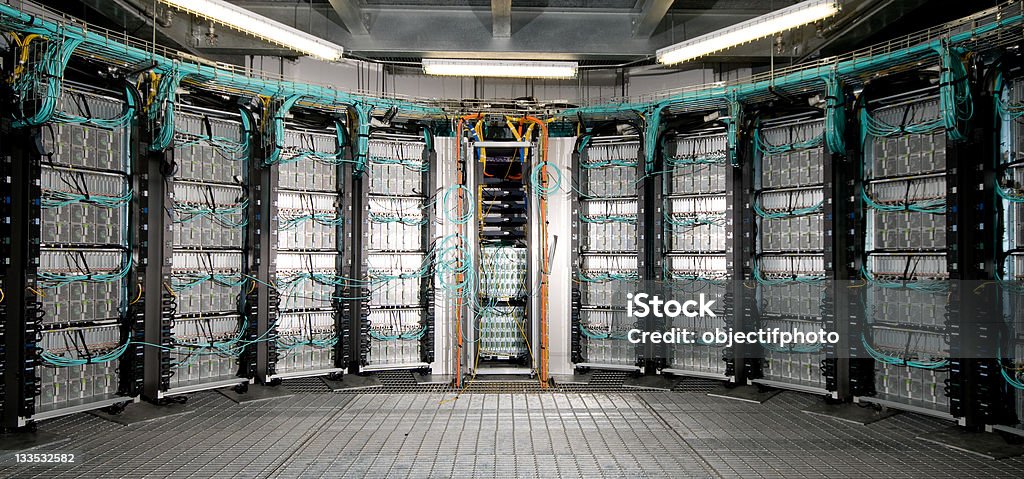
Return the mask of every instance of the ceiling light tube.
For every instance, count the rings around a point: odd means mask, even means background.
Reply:
[[[485,77],[530,78],[546,78],[567,79],[576,78],[578,67],[577,62],[519,61],[488,60],[451,59],[422,59],[423,72],[429,75],[450,76]]]
[[[163,3],[198,16],[206,18],[250,34],[269,42],[289,48],[323,60],[332,61],[340,60],[343,54],[343,47],[237,6],[222,0],[159,0]]]
[[[835,15],[840,9],[838,0],[809,0],[698,37],[657,50],[656,55],[659,63],[670,65],[690,60],[769,36]]]

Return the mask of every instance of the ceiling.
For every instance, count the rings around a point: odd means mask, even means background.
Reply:
[[[794,0],[329,0],[229,0],[235,4],[344,46],[348,56],[383,61],[415,62],[426,57],[514,58],[525,59],[572,59],[593,67],[651,64],[655,50],[798,2]],[[786,32],[778,38],[762,40],[727,50],[702,61],[721,63],[765,64],[771,61],[789,62],[843,51],[908,32],[907,25],[934,25],[992,5],[991,1],[968,2],[913,0],[842,0],[843,11],[832,19]],[[211,32],[210,23],[167,8],[151,0],[82,0],[78,2],[43,0],[46,4],[95,23],[146,38],[154,35],[159,43],[226,62],[247,55],[295,56],[293,52],[216,24]]]

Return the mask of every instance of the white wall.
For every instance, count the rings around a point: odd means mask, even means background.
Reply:
[[[434,361],[431,365],[432,373],[439,375],[451,375],[455,374],[456,350],[456,334],[454,309],[455,301],[454,294],[438,286],[435,290],[435,320]],[[457,233],[457,226],[448,220],[444,213],[449,205],[442,204],[442,196],[439,192],[456,181],[456,158],[458,143],[454,138],[439,137],[434,140],[437,154],[437,164],[433,169],[438,187],[434,211],[436,238],[443,238]],[[450,275],[445,279],[450,283],[455,281],[454,275]],[[437,285],[440,278],[434,278]]]
[[[595,70],[581,69],[579,78],[571,80],[549,80],[435,77],[424,75],[414,68],[402,67],[386,67],[376,64],[351,61],[340,63],[328,63],[306,57],[295,60],[283,60],[277,57],[257,57],[249,57],[249,66],[300,81],[326,85],[345,91],[363,91],[379,94],[394,94],[426,98],[449,99],[504,99],[531,97],[545,101],[563,100],[573,103],[593,103],[624,95],[640,95],[749,76],[750,68],[736,68],[723,72],[713,66],[687,71],[667,73],[655,67],[642,67],[630,69],[622,79],[615,70]]]
[[[550,259],[548,328],[548,340],[549,375],[569,375],[573,373],[573,367],[571,355],[571,298],[572,276],[571,242],[572,228],[572,205],[571,201],[572,187],[572,152],[577,138],[550,138],[548,150],[548,161],[561,171],[561,190],[549,196],[547,216],[549,223],[548,227],[549,243],[555,245],[554,253]]]
[[[750,68],[743,67],[720,72],[713,68],[706,68],[668,73],[662,70],[654,69],[637,69],[631,72],[629,78],[629,94],[634,95],[642,95],[723,81],[733,80],[744,77],[750,76],[751,72]]]

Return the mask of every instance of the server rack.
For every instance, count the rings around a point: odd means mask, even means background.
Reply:
[[[862,99],[861,120],[863,146],[859,195],[864,205],[865,225],[865,251],[861,264],[865,285],[862,296],[864,321],[851,356],[872,358],[875,362],[873,396],[855,396],[856,401],[877,403],[952,419],[947,388],[949,377],[950,345],[944,338],[950,332],[945,306],[950,289],[949,279],[957,264],[946,260],[952,254],[949,231],[957,231],[946,223],[954,220],[947,213],[952,205],[946,181],[958,170],[947,168],[947,151],[952,147],[946,131],[939,119],[942,112],[936,87],[927,87],[880,98]]]
[[[28,288],[36,289],[40,231],[39,224],[40,210],[33,201],[24,201],[28,198],[40,198],[41,191],[36,180],[40,174],[40,155],[30,147],[32,135],[27,129],[12,129],[10,135],[4,135],[3,165],[8,173],[0,177],[0,199],[0,234],[0,264],[4,301],[0,303],[0,313],[3,313],[4,357],[3,424],[5,428],[21,428],[27,426],[35,410],[36,396],[41,392],[36,372],[39,361],[37,350],[37,338],[41,325],[39,316],[40,306],[35,295]]]
[[[432,135],[428,127],[418,127],[419,134],[403,131],[374,131],[370,134],[367,158],[369,164],[359,195],[366,200],[361,214],[366,226],[362,236],[364,248],[357,250],[365,280],[366,288],[362,298],[367,306],[365,342],[361,349],[365,354],[360,371],[396,369],[426,369],[433,360],[434,320],[434,222],[430,212],[435,191],[433,171],[436,161]]]
[[[133,128],[138,98],[133,88],[127,86],[119,93],[66,82],[56,94],[54,113],[48,121],[30,132],[36,151],[24,150],[25,169],[30,176],[17,179],[33,185],[20,200],[31,199],[27,217],[15,218],[33,226],[21,232],[28,256],[25,272],[10,275],[12,279],[24,274],[24,296],[22,324],[9,325],[12,332],[22,331],[19,384],[8,391],[15,393],[19,426],[28,422],[133,401],[138,394],[137,346],[129,340],[138,327],[129,295],[135,292],[135,257],[137,213],[133,199]],[[36,92],[42,95],[51,94],[40,84]]]
[[[759,119],[752,136],[754,145],[754,193],[751,205],[756,215],[755,222],[753,275],[757,283],[756,298],[759,328],[817,334],[835,325],[824,316],[831,314],[822,308],[826,290],[826,265],[832,261],[825,256],[826,232],[823,213],[826,197],[824,170],[827,154],[824,144],[824,120],[819,110]],[[763,343],[757,355],[761,360],[761,377],[751,381],[761,384],[821,394],[828,392],[822,366],[826,358],[824,344],[783,346]]]
[[[642,173],[640,135],[593,135],[579,137],[573,157],[573,170],[578,178],[578,189],[572,197],[573,255],[573,272],[574,280],[572,314],[573,361],[577,369],[612,369],[634,371],[640,370],[641,346],[630,343],[626,337],[637,321],[626,314],[626,294],[637,291],[641,280],[640,261],[642,235],[639,226],[643,208],[638,180]]]
[[[734,276],[729,259],[735,245],[729,239],[734,233],[736,223],[733,217],[727,192],[732,189],[733,167],[728,160],[730,147],[726,127],[718,123],[704,123],[692,127],[673,129],[666,133],[663,149],[663,170],[659,212],[664,220],[659,242],[661,279],[674,296],[688,298],[703,294],[715,298],[724,297]],[[727,358],[732,356],[725,346],[699,343],[677,344],[672,347],[665,372],[677,375],[729,379]],[[730,327],[726,301],[718,300],[713,310],[717,317],[677,317],[671,326],[701,332]]]
[[[531,232],[536,229],[536,217],[530,214],[537,203],[527,187],[536,144],[529,141],[481,141],[465,142],[467,157],[473,165],[467,169],[466,186],[475,196],[474,217],[468,239],[472,250],[473,270],[480,272],[472,281],[472,293],[465,317],[472,318],[465,334],[468,345],[462,359],[471,375],[492,374],[522,374],[535,375],[539,366],[539,329],[533,301],[534,285],[540,282],[534,265],[539,263],[531,249]]]
[[[1000,255],[996,267],[995,278],[1001,287],[1002,305],[1001,315],[1006,321],[1006,336],[1000,339],[998,355],[999,375],[1004,382],[1007,395],[1012,396],[1013,410],[1017,420],[1007,422],[1016,433],[1021,434],[1024,430],[1024,380],[1021,373],[1021,363],[1024,359],[1024,80],[1019,67],[1006,72],[1015,75],[1005,79],[1000,71],[995,92],[999,127],[999,146],[997,168],[994,186],[1000,203],[1000,221],[1003,226],[999,237]]]
[[[348,163],[345,147],[346,124],[321,112],[302,111],[305,126],[289,125],[277,132],[284,137],[274,139],[279,151],[270,168],[272,200],[266,205],[270,232],[277,235],[270,255],[275,299],[273,318],[268,323],[268,368],[267,380],[342,373],[348,362],[341,344],[346,340],[344,302],[351,286],[344,276],[351,262],[345,244],[347,212],[351,205],[346,194]]]
[[[14,308],[8,305],[6,290],[14,284],[20,284],[19,278],[25,275],[17,275],[10,269],[15,261],[12,255],[23,256],[12,247],[21,238],[15,236],[15,228],[11,222],[14,218],[16,205],[13,200],[14,195],[21,192],[14,185],[13,180],[20,179],[15,174],[0,176],[0,230],[0,273],[0,291],[4,301],[0,301],[0,374],[4,378],[3,386],[0,390],[0,422],[5,428],[9,425],[7,416],[9,396],[6,391],[18,389],[15,381],[15,388],[8,385],[13,374],[8,374],[10,358],[14,357],[20,362],[17,358],[20,354],[18,343],[22,342],[20,336],[14,342],[14,327],[8,328],[9,316],[20,315],[22,301],[16,297],[11,300],[16,300]],[[0,139],[0,161],[5,171],[14,171],[14,162],[13,147],[8,142],[12,135],[2,135],[8,139]],[[0,127],[7,132],[9,125],[4,122]],[[11,405],[10,410],[18,410],[19,406]],[[33,170],[38,168],[27,168],[22,165],[22,170]],[[13,415],[17,419],[17,412]]]
[[[250,383],[255,371],[248,344],[256,339],[256,313],[247,292],[253,289],[255,274],[248,256],[255,251],[250,227],[250,168],[254,122],[249,112],[241,108],[215,109],[179,101],[173,108],[174,114],[160,119],[159,129],[173,128],[173,136],[165,157],[168,162],[163,170],[164,198],[152,194],[149,210],[150,229],[165,229],[163,241],[171,247],[163,250],[164,282],[156,289],[169,292],[160,302],[164,307],[160,315],[148,319],[160,322],[160,334],[146,342],[161,345],[149,351],[160,357],[159,383],[153,399],[200,390]],[[167,215],[153,214],[163,209]]]

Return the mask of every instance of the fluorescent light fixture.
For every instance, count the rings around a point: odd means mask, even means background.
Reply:
[[[424,72],[429,75],[454,76],[527,78],[562,78],[567,79],[576,77],[578,66],[577,62],[528,61],[480,60],[458,59],[423,59],[422,64]]]
[[[221,0],[160,0],[161,2],[181,10],[209,19],[255,36],[269,42],[295,50],[323,60],[334,61],[341,59],[344,48],[284,24]]]
[[[808,0],[737,24],[726,28],[657,50],[657,59],[660,63],[668,65],[687,61],[762,38],[790,29],[826,18],[835,14],[840,10],[838,0]]]

